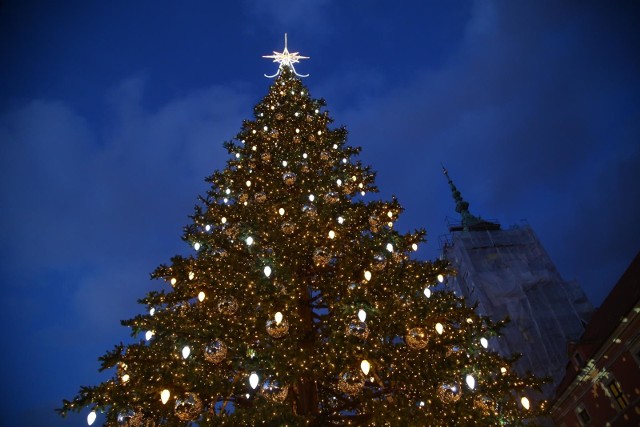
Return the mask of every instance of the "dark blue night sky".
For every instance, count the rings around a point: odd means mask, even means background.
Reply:
[[[175,254],[191,251],[179,238],[199,195],[207,191],[203,178],[224,165],[227,155],[221,143],[232,138],[266,92],[276,65],[260,56],[282,49],[284,32],[289,33],[289,49],[311,57],[297,66],[314,98],[325,98],[336,125],[347,125],[350,145],[363,146],[361,159],[375,169],[382,198],[396,194],[406,210],[398,225],[401,230],[426,227],[430,241],[417,252],[423,258],[439,256],[438,237],[447,232],[445,217],[456,219],[453,200],[439,163],[443,161],[474,214],[511,226],[527,219],[566,279],[577,279],[594,305],[599,305],[640,248],[640,4],[635,1],[457,1],[435,2],[304,0],[45,2],[7,0],[0,5],[0,175],[1,194],[0,319],[4,333],[1,369],[2,425],[19,426],[83,426],[86,414],[61,421],[52,409],[73,396],[80,385],[100,382],[97,357],[130,335],[118,322],[142,311],[134,301],[164,284],[149,281],[149,272]]]

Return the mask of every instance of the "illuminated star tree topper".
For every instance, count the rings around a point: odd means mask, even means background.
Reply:
[[[270,76],[265,74],[265,77],[273,78],[279,75],[281,71],[284,66],[289,66],[296,76],[301,77],[308,77],[308,75],[302,75],[297,73],[293,64],[298,63],[302,59],[309,59],[309,57],[304,56],[300,56],[298,52],[294,52],[290,53],[287,47],[287,35],[285,32],[285,46],[283,52],[278,52],[274,51],[272,55],[264,55],[263,58],[272,58],[274,62],[280,63],[278,70],[275,74]]]

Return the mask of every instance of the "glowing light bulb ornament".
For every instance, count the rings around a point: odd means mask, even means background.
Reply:
[[[428,298],[432,297],[431,296],[431,290],[427,287],[425,287],[424,291],[424,295]]]
[[[524,409],[529,410],[530,408],[530,403],[528,398],[526,397],[522,397],[521,399],[521,403],[524,408]]]
[[[259,382],[259,378],[257,374],[254,372],[252,372],[249,377],[249,383],[253,390],[254,389],[257,387],[257,386]]]
[[[368,375],[371,365],[369,364],[371,363],[366,360],[363,360],[360,365],[361,369],[364,374],[364,375]]]
[[[191,351],[189,346],[184,346],[182,350],[182,355],[184,359],[187,359],[189,356]]]
[[[205,298],[205,294],[202,290],[201,292],[199,292],[198,296],[198,300],[201,302],[203,302]]]
[[[475,388],[475,380],[473,376],[471,375],[467,375],[466,378],[466,383],[468,387],[472,390]]]
[[[145,338],[148,342],[153,337],[154,333],[152,330],[148,330],[150,331],[147,331],[145,335]]]
[[[164,389],[161,393],[161,402],[165,405],[168,401],[170,397],[170,392],[168,389]]]
[[[439,322],[437,322],[435,328],[437,333],[441,335],[443,333],[444,329],[443,325]]]
[[[95,411],[91,411],[87,416],[87,424],[91,426],[95,421],[97,416]]]
[[[480,340],[480,342],[482,346],[482,347],[487,348],[488,346],[488,340],[486,338],[482,337]]]
[[[274,317],[275,320],[277,324],[280,324],[282,322],[283,318],[283,314],[281,312],[277,312]]]
[[[364,309],[359,309],[358,313],[358,317],[361,322],[365,322],[367,315]]]
[[[263,271],[264,271],[265,276],[268,277],[271,275],[272,271],[271,267],[270,266],[266,266]]]
[[[364,272],[364,277],[366,281],[370,281],[372,276],[371,272],[367,270],[367,271]]]

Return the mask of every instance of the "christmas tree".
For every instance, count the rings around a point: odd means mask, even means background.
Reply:
[[[190,256],[176,256],[156,269],[152,277],[167,282],[163,290],[151,292],[139,302],[147,307],[145,313],[122,322],[139,341],[126,345],[120,344],[100,358],[103,370],[114,369],[113,377],[95,387],[82,387],[75,399],[62,402],[61,415],[89,408],[88,424],[93,424],[97,413],[103,413],[104,425],[139,426],[186,425],[470,425],[519,425],[539,412],[528,401],[542,381],[532,377],[522,378],[510,369],[515,358],[504,359],[488,347],[488,339],[499,334],[501,324],[482,317],[446,288],[446,277],[452,273],[444,261],[426,262],[410,257],[425,237],[424,230],[403,234],[393,229],[402,209],[397,201],[364,201],[365,194],[377,192],[373,171],[355,159],[361,149],[348,146],[345,128],[331,128],[324,101],[311,98],[293,65],[304,57],[286,50],[268,56],[280,65],[267,95],[254,109],[255,119],[245,121],[239,134],[225,146],[231,156],[225,169],[206,178],[212,186],[200,200],[182,238],[192,247]]]

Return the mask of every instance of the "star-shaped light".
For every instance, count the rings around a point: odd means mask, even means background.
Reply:
[[[302,75],[297,73],[293,64],[298,63],[302,59],[309,59],[309,57],[304,56],[300,56],[298,52],[289,52],[287,46],[287,35],[285,32],[285,46],[283,52],[278,52],[274,51],[272,55],[266,55],[262,58],[269,58],[274,60],[272,61],[280,64],[278,70],[274,75],[270,76],[265,74],[265,77],[271,78],[275,77],[280,74],[281,71],[284,66],[288,66],[293,70],[294,74],[300,77],[308,77],[308,75]]]

